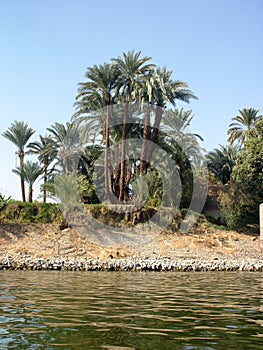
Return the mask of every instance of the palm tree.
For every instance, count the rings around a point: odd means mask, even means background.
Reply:
[[[50,135],[46,136],[44,136],[40,135],[40,141],[36,141],[31,143],[27,146],[30,150],[26,153],[33,154],[39,155],[38,156],[38,158],[43,167],[43,200],[44,204],[46,202],[47,194],[48,169],[50,165],[54,160],[57,154],[57,149],[56,144]]]
[[[123,202],[125,195],[125,141],[127,134],[127,121],[129,110],[129,103],[135,100],[140,96],[140,89],[143,85],[143,81],[147,75],[154,69],[155,65],[147,62],[149,62],[151,57],[146,57],[140,58],[141,52],[130,51],[127,53],[123,53],[122,57],[114,58],[112,60],[115,64],[117,72],[119,76],[119,81],[116,87],[116,94],[125,104],[123,116],[121,152],[121,157],[122,161],[120,167],[120,171],[119,200]]]
[[[220,147],[211,151],[207,154],[207,163],[209,171],[213,174],[215,178],[223,184],[229,183],[231,176],[232,172],[236,162],[238,151],[238,145],[232,145],[224,146],[220,145]]]
[[[155,67],[155,64],[148,63],[151,59],[151,57],[147,57],[140,58],[141,52],[130,51],[127,53],[123,53],[123,57],[113,58],[112,61],[114,62],[119,79],[116,89],[117,96],[119,96],[122,101],[126,102],[130,102],[137,99],[140,95],[140,88],[142,87],[144,79]]]
[[[184,82],[178,80],[174,81],[171,76],[172,76],[173,71],[164,67],[157,69],[153,77],[153,91],[152,93],[155,104],[157,106],[151,141],[155,143],[156,142],[159,129],[163,114],[163,110],[167,103],[171,103],[174,107],[176,100],[180,100],[189,103],[191,98],[196,98],[192,91],[188,88],[188,84]]]
[[[14,121],[8,129],[1,135],[3,136],[13,143],[18,149],[19,150],[15,153],[18,155],[20,161],[20,165],[19,169],[21,174],[23,173],[24,163],[24,158],[25,154],[24,149],[28,141],[35,131],[31,128],[30,127],[29,128],[27,123],[18,121]],[[20,178],[21,185],[22,199],[24,203],[26,201],[25,190],[25,186],[24,179],[21,175]]]
[[[17,168],[12,170],[13,172],[25,180],[28,184],[29,188],[28,197],[28,201],[31,202],[33,201],[33,185],[38,178],[42,173],[42,168],[39,163],[36,162],[26,161],[24,165],[22,171],[21,168]]]
[[[103,108],[114,103],[114,89],[116,88],[118,80],[118,73],[114,64],[105,63],[98,66],[88,67],[85,76],[89,81],[79,84],[78,94],[76,98],[75,106],[77,107],[77,111],[74,116],[75,118],[86,113]]]
[[[114,102],[115,96],[114,92],[118,82],[118,73],[115,65],[106,63],[102,65],[89,67],[85,75],[88,81],[84,83],[80,83],[79,92],[76,98],[77,102],[75,104],[78,109],[73,118],[77,119],[80,116],[84,116],[86,120],[85,114],[102,108],[106,106],[106,117],[102,126],[105,148],[104,167],[105,189],[107,198],[112,193],[111,186],[110,157],[109,153],[110,141],[109,134],[110,118],[111,112],[110,107]]]
[[[121,147],[113,147],[116,143],[121,145],[122,138],[123,134],[123,126],[120,118],[120,124],[116,124],[111,129],[111,134],[110,134],[113,145],[111,150],[112,160],[112,165],[114,164],[112,175],[112,184],[113,192],[117,198],[119,198],[120,192],[120,177],[121,173],[119,163],[120,165],[120,157]],[[138,117],[138,110],[136,105],[132,105],[130,109],[130,113],[132,117],[133,123],[129,122],[126,126],[126,138],[129,139],[135,138],[140,139],[142,132],[142,126]],[[130,150],[129,161],[127,159],[126,163],[124,175],[124,182],[125,186],[124,191],[125,199],[127,199],[129,189],[128,185],[130,180],[135,174],[137,171],[136,161],[134,157],[134,150]],[[123,108],[119,110],[123,113]],[[123,117],[123,114],[120,116]]]
[[[259,111],[253,108],[245,108],[239,111],[240,114],[235,117],[232,118],[233,121],[229,126],[227,133],[229,136],[228,140],[231,144],[235,142],[236,141],[239,145],[243,146],[248,136],[250,136],[252,131],[253,130],[258,119],[262,117],[258,115]]]
[[[54,125],[47,129],[50,133],[54,143],[57,149],[57,157],[58,162],[62,168],[62,169],[66,174],[73,170],[75,172],[77,164],[76,163],[79,159],[81,145],[82,143],[81,138],[81,134],[80,129],[76,123],[72,122],[68,122],[65,124],[56,122]]]
[[[164,124],[164,128],[160,128],[164,131],[168,131],[171,130],[177,134],[184,133],[188,130],[187,129],[190,125],[194,117],[193,111],[191,110],[185,110],[182,108],[179,109],[177,108],[173,109],[170,109],[166,111],[163,118]],[[203,140],[201,136],[199,135],[195,135],[201,140]]]
[[[173,71],[164,67],[162,68],[158,68],[149,78],[148,87],[149,99],[154,106],[156,106],[155,111],[155,118],[153,127],[151,135],[151,142],[156,143],[163,115],[164,109],[168,103],[174,106],[177,99],[188,103],[191,98],[197,98],[189,88],[187,83],[180,81],[172,79],[172,75]],[[151,159],[154,147],[151,147],[148,155],[148,159]]]
[[[163,125],[160,126],[160,131],[164,132],[166,136],[166,142],[172,146],[177,149],[178,155],[182,154],[181,159],[188,159],[188,161],[191,161],[192,165],[196,165],[202,163],[204,160],[202,155],[203,151],[199,145],[199,141],[203,141],[203,138],[199,134],[193,133],[188,129],[192,120],[194,117],[192,110],[184,110],[183,108],[179,109],[175,108],[174,110],[168,110],[164,113],[163,120]]]
[[[54,122],[56,123],[49,128],[47,128],[47,132],[48,130],[51,134],[51,138],[52,136],[58,147],[60,147],[63,143],[63,141],[66,137],[69,131],[72,127],[72,123],[67,122],[65,125],[62,123]]]

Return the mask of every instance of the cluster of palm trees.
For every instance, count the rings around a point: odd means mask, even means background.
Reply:
[[[152,63],[150,57],[142,57],[140,52],[131,51],[113,59],[108,63],[88,67],[85,75],[86,81],[79,84],[78,92],[75,103],[76,111],[71,121],[64,124],[57,122],[48,129],[45,136],[40,135],[39,140],[33,142],[29,142],[35,131],[24,122],[15,121],[3,135],[17,147],[17,154],[19,158],[19,166],[13,170],[20,178],[21,182],[22,200],[26,202],[25,181],[28,185],[29,192],[27,200],[32,201],[33,195],[33,185],[41,176],[43,180],[43,201],[46,203],[50,180],[58,169],[59,152],[65,139],[70,133],[74,133],[80,124],[84,122],[95,134],[98,129],[100,134],[93,138],[93,144],[89,144],[83,152],[78,165],[78,171],[88,179],[86,183],[90,182],[95,160],[104,150],[104,160],[103,173],[106,195],[112,199],[116,198],[123,203],[129,196],[129,181],[131,181],[131,173],[145,174],[150,169],[150,160],[154,151],[147,141],[153,144],[161,144],[169,150],[175,159],[181,151],[181,163],[184,163],[182,150],[174,141],[174,134],[183,134],[185,127],[189,125],[193,116],[192,111],[187,111],[175,109],[167,111],[168,107],[175,106],[177,100],[187,102],[196,97],[186,83],[172,78],[172,70],[168,70],[166,67],[158,68]],[[128,137],[136,137],[142,139],[141,159],[129,160],[126,152],[124,140]],[[129,120],[133,110],[146,104],[149,108],[143,119]],[[118,152],[117,168],[112,168],[112,155],[108,150],[116,141],[120,141],[120,147]],[[118,125],[112,126],[113,109],[120,105],[124,106]],[[192,145],[198,154],[196,135],[189,135],[188,146]],[[24,158],[29,154],[38,156],[38,162],[31,161]],[[166,123],[162,122],[166,117]],[[150,117],[153,121],[151,126]],[[181,169],[185,168],[181,164]]]
[[[245,108],[240,110],[238,115],[232,118],[232,123],[230,123],[229,128],[227,132],[228,138],[228,145],[224,146],[219,144],[219,148],[215,149],[207,154],[208,169],[214,178],[214,180],[223,185],[227,184],[231,179],[231,175],[236,164],[237,158],[241,153],[239,152],[243,149],[248,138],[254,136],[255,129],[258,122],[263,116],[259,114],[261,112],[257,109],[251,108]]]
[[[226,224],[230,228],[234,228],[243,227],[248,224],[254,224],[258,223],[258,212],[259,204],[262,203],[262,171],[263,165],[262,158],[263,140],[262,136],[263,132],[263,116],[259,114],[259,110],[252,108],[245,108],[240,110],[238,115],[232,118],[232,121],[227,132],[229,145],[225,146],[220,145],[220,147],[208,153],[207,157],[212,183],[216,184],[217,194],[217,199]]]
[[[91,128],[99,127],[103,131],[104,157],[104,173],[106,198],[117,198],[120,203],[129,199],[129,183],[131,179],[131,167],[142,174],[148,171],[154,147],[149,147],[149,140],[153,145],[161,142],[160,128],[165,109],[169,106],[175,106],[176,100],[188,102],[195,96],[186,83],[172,78],[172,71],[165,67],[158,68],[150,62],[151,57],[142,57],[140,52],[131,51],[111,60],[111,62],[93,66],[88,68],[85,75],[87,82],[80,83],[75,105],[77,110],[72,120],[80,123],[84,121]],[[139,160],[133,159],[132,165],[126,155],[125,140],[136,136],[142,140],[141,155]],[[128,120],[132,109],[136,104],[141,105],[145,104],[154,110],[154,124],[150,127],[150,110],[144,113],[144,120]],[[117,169],[112,169],[112,156],[108,149],[116,140],[120,140],[119,159]],[[112,127],[112,106],[123,105],[122,118],[117,126]],[[179,110],[174,110],[173,118],[180,118]],[[97,111],[105,109],[105,113],[96,113]],[[186,124],[190,121],[185,119]],[[168,138],[164,139],[167,143]]]
[[[47,189],[48,177],[51,173],[53,169],[48,169],[55,159],[57,154],[58,144],[54,138],[50,135],[44,136],[40,135],[38,141],[29,143],[30,139],[35,132],[27,123],[19,121],[14,121],[11,125],[2,135],[3,136],[14,144],[17,148],[16,154],[19,159],[19,166],[12,170],[16,174],[20,177],[22,197],[22,201],[26,203],[25,181],[28,185],[28,201],[33,202],[33,184],[42,176],[44,180],[43,187],[43,202],[46,202],[47,198]],[[26,155],[33,154],[38,156],[38,161],[25,160]],[[55,129],[51,129],[55,134]]]
[[[17,151],[16,153],[19,158],[20,164],[19,168],[16,169],[17,172],[19,172],[21,184],[22,198],[22,199],[25,203],[26,199],[25,188],[25,171],[26,173],[28,169],[28,163],[24,164],[25,152],[25,146],[30,138],[34,133],[35,131],[31,128],[29,127],[27,123],[15,121],[16,122],[12,123],[8,130],[3,133],[3,136],[17,146]],[[29,174],[29,170],[27,175],[29,175],[27,178],[31,176]],[[33,181],[33,177],[32,175],[32,179]]]
[[[81,125],[90,132],[89,143],[82,152],[77,165],[78,176],[83,200],[87,202],[98,202],[94,185],[92,182],[95,162],[103,153],[103,164],[101,168],[101,175],[104,180],[104,188],[107,198],[123,203],[131,197],[131,181],[137,176],[145,176],[152,197],[162,194],[160,190],[162,182],[158,173],[151,162],[154,152],[154,145],[158,145],[164,149],[177,164],[183,186],[190,187],[189,182],[192,170],[189,157],[197,164],[200,160],[200,148],[198,144],[199,135],[189,133],[186,131],[194,116],[191,110],[175,109],[177,99],[188,103],[196,97],[185,82],[173,79],[171,69],[155,67],[150,57],[142,57],[140,52],[131,51],[113,59],[109,62],[88,67],[85,75],[86,81],[80,83],[75,103],[76,111],[69,123],[56,123],[47,129],[47,134],[32,142],[30,141],[35,132],[26,122],[14,121],[2,135],[17,147],[16,153],[19,159],[19,166],[12,171],[20,177],[22,200],[26,202],[25,181],[28,185],[28,201],[33,202],[33,185],[38,179],[43,178],[42,190],[44,203],[52,188],[51,184],[55,173],[63,168],[66,173],[70,170],[70,157],[63,158],[61,150],[65,144],[65,139],[71,139],[76,143]],[[263,118],[255,108],[246,108],[239,111],[239,115],[233,117],[227,133],[229,144],[208,152],[207,157],[208,168],[214,181],[223,185],[229,183],[237,158],[247,139],[252,136],[258,121]],[[126,138],[138,138],[140,142],[140,156],[132,156],[126,151]],[[25,160],[28,155],[37,155],[38,161]],[[117,142],[118,148],[115,153],[110,151]],[[119,116],[116,124],[116,112]]]

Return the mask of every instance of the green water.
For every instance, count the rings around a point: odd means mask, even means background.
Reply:
[[[263,273],[234,272],[226,273],[176,273],[88,272],[0,271],[0,349],[119,349],[207,349],[259,349],[263,350]]]

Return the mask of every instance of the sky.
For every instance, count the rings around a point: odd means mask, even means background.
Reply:
[[[204,139],[201,145],[208,151],[227,143],[227,130],[232,118],[236,116],[240,109],[252,107],[258,109],[263,115],[263,25],[263,0],[148,0],[140,1],[102,0],[98,1],[82,0],[0,0],[0,135],[9,127],[14,120],[24,121],[37,132],[31,140],[36,140],[39,134],[45,134],[46,128],[57,122],[68,122],[74,112],[73,106],[79,83],[85,81],[84,75],[87,67],[106,62],[130,50],[141,51],[142,56],[150,56],[157,66],[165,66],[173,71],[173,78],[187,82],[191,90],[198,96],[198,100],[177,106],[192,110],[195,116],[190,127],[191,131],[200,134]],[[20,200],[19,178],[11,171],[16,165],[15,147],[11,142],[0,136],[0,193]]]

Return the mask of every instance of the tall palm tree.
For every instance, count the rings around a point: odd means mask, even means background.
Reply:
[[[188,88],[188,84],[184,82],[177,80],[172,80],[172,75],[173,71],[164,67],[157,69],[153,77],[153,88],[152,93],[155,104],[157,106],[151,141],[155,143],[157,139],[157,137],[163,114],[164,107],[166,107],[166,104],[169,103],[175,106],[176,100],[180,100],[189,103],[191,98],[196,98],[192,91]]]
[[[115,65],[106,63],[98,66],[96,65],[87,69],[85,76],[89,81],[82,83],[81,82],[76,99],[77,112],[74,117],[75,119],[81,116],[87,118],[84,114],[106,107],[106,117],[102,125],[104,142],[105,146],[104,169],[105,186],[106,198],[111,194],[111,182],[110,159],[109,149],[110,145],[109,128],[110,124],[111,108],[110,106],[114,103],[115,97],[115,91],[118,81],[118,73]]]
[[[12,171],[26,181],[29,187],[28,192],[28,201],[31,202],[33,201],[33,186],[35,182],[39,177],[42,173],[42,168],[39,163],[35,162],[27,161],[24,164],[23,169],[19,168],[13,169]]]
[[[153,99],[153,77],[154,71],[150,71],[145,78],[141,87],[139,91],[139,100],[143,108],[144,112],[144,117],[143,130],[142,139],[143,137],[142,145],[140,161],[140,175],[142,175],[146,167],[146,142],[150,137],[151,128],[150,125],[151,118],[151,114],[153,111],[154,102]]]
[[[127,121],[129,110],[129,103],[135,100],[139,97],[140,93],[140,89],[143,85],[143,81],[147,75],[154,69],[155,65],[148,62],[152,59],[149,57],[140,57],[141,52],[130,51],[127,53],[123,53],[122,57],[114,58],[112,60],[115,64],[117,72],[119,76],[119,81],[116,87],[116,93],[119,97],[125,104],[123,116],[121,152],[121,157],[122,161],[120,165],[120,175],[119,196],[119,200],[122,201],[125,199],[125,165],[125,141],[127,134]]]
[[[47,197],[47,191],[48,169],[52,162],[54,161],[57,154],[57,147],[55,142],[51,137],[50,135],[46,136],[44,136],[40,135],[40,141],[36,141],[31,143],[26,147],[30,150],[26,153],[33,154],[39,155],[38,156],[39,161],[42,165],[43,173],[43,201],[45,204]]]
[[[120,154],[121,148],[118,144],[121,144],[123,133],[122,135],[123,127],[120,118],[120,124],[115,125],[111,129],[111,138],[113,146],[116,144],[119,146],[117,147],[112,147],[111,152],[113,162],[112,162],[115,166],[113,167],[112,176],[112,184],[113,192],[117,198],[119,198],[120,192],[120,165],[119,167],[120,159]],[[142,127],[140,121],[136,112],[136,106],[131,106],[134,111],[135,108],[135,113],[131,113],[133,122],[127,123],[126,128],[126,138],[129,139],[135,138],[140,139],[142,132]],[[128,187],[130,179],[134,175],[134,171],[136,172],[137,168],[135,166],[135,160],[133,156],[133,151],[135,150],[130,150],[129,157],[129,162],[127,159],[126,163],[124,177],[125,188],[124,191],[125,199],[126,199],[129,191]],[[123,112],[123,109],[120,110]],[[123,117],[123,114],[120,116]]]
[[[236,115],[238,116],[232,118],[232,122],[229,126],[227,133],[229,136],[228,140],[231,144],[235,142],[235,141],[241,146],[243,146],[248,136],[250,136],[252,131],[253,130],[258,119],[262,117],[258,115],[259,111],[253,108],[245,108],[241,110],[239,110],[239,115]]]
[[[148,75],[155,67],[155,65],[151,63],[147,63],[151,60],[151,57],[140,57],[141,53],[139,50],[139,52],[129,51],[128,53],[124,53],[117,58],[113,58],[112,61],[114,62],[119,79],[116,89],[117,95],[120,96],[120,99],[125,102],[130,102],[136,99],[140,94],[140,89],[143,83],[144,77]]]
[[[87,68],[85,75],[88,81],[79,84],[78,94],[76,98],[75,106],[77,107],[77,111],[73,117],[78,117],[78,115],[82,115],[89,112],[100,109],[114,103],[115,94],[114,93],[118,80],[118,73],[114,64],[105,63],[98,66],[96,65]]]
[[[156,143],[163,115],[164,110],[167,104],[175,106],[176,100],[180,100],[188,103],[191,98],[197,98],[189,88],[187,83],[180,81],[172,79],[172,75],[173,71],[164,67],[162,68],[158,68],[149,78],[150,80],[148,84],[149,90],[149,97],[153,104],[156,106],[154,123],[151,135],[151,142]],[[154,147],[151,147],[149,151],[148,159],[151,159]]]
[[[19,169],[21,174],[23,173],[24,163],[24,158],[25,154],[24,150],[27,143],[30,138],[34,133],[35,131],[31,128],[29,127],[27,123],[19,121],[14,121],[8,129],[1,135],[3,136],[14,144],[18,149],[16,153],[18,156],[20,161],[20,165]],[[21,175],[20,178],[21,185],[22,199],[24,203],[26,201],[25,188],[25,184],[24,179]]]
[[[235,166],[238,152],[238,145],[232,145],[224,146],[220,145],[219,148],[215,149],[207,154],[207,163],[209,171],[213,174],[216,179],[223,184],[229,183],[234,166]]]

